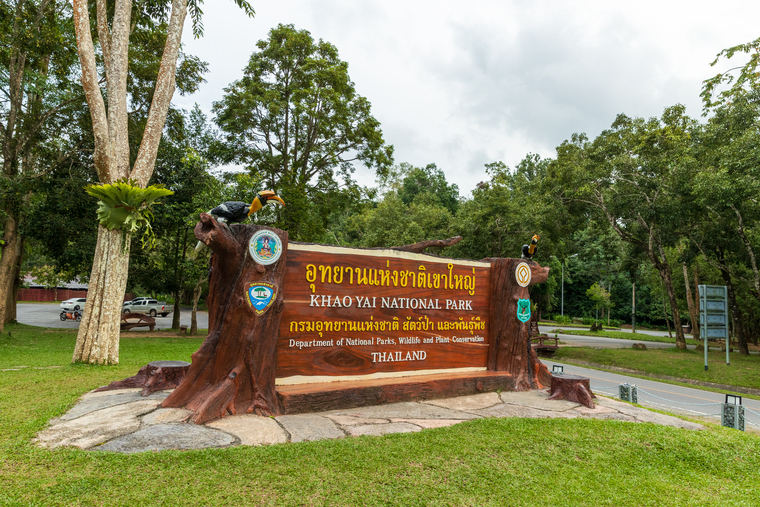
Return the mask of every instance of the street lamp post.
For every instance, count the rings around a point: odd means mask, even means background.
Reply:
[[[567,260],[566,258],[565,261],[561,263],[562,272],[561,293],[561,316],[564,317],[564,266]],[[570,258],[575,257],[579,254],[574,254],[569,257]]]

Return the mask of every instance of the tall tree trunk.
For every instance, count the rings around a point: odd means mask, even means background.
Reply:
[[[16,315],[15,300],[15,291],[19,274],[18,269],[20,262],[22,247],[22,240],[18,230],[18,215],[11,210],[6,210],[7,215],[3,235],[2,257],[0,259],[0,333],[4,328],[4,324],[9,322],[14,319]]]
[[[132,1],[118,1],[113,4],[101,1],[96,2],[96,21],[100,51],[105,72],[107,108],[105,102],[91,30],[90,5],[86,0],[72,0],[74,25],[81,68],[81,78],[92,121],[94,140],[93,158],[100,183],[111,183],[125,177],[134,180],[138,186],[145,187],[153,173],[158,147],[175,86],[176,63],[181,45],[182,30],[187,11],[187,0],[172,0],[171,13],[167,28],[167,34],[152,100],[143,132],[141,144],[130,173],[130,162],[127,102],[128,56],[132,8]],[[88,305],[81,324],[73,357],[74,361],[110,364],[118,363],[118,349],[120,314],[128,271],[129,238],[123,251],[120,231],[107,231],[99,226],[98,243],[93,264]],[[109,22],[107,8],[114,5]]]
[[[178,227],[177,253],[175,255],[175,283],[177,283],[177,291],[175,301],[172,324],[172,329],[180,329],[180,304],[183,297],[183,290],[185,271],[185,264],[187,253],[187,240],[188,232],[187,228],[179,224]],[[182,243],[182,258],[180,262],[179,258],[179,236],[181,230],[183,236]],[[182,267],[179,269],[180,263]]]
[[[175,293],[175,301],[173,310],[172,325],[172,329],[180,329],[180,300],[181,294],[179,290]]]
[[[668,262],[662,245],[658,242],[657,247],[658,247],[659,255],[654,252],[653,248],[650,248],[648,253],[655,267],[659,271],[670,305],[673,323],[674,323],[676,339],[676,345],[678,349],[683,350],[687,349],[674,288],[671,268]]]
[[[690,286],[688,274],[688,269],[685,263],[682,264],[685,283],[686,297],[688,309],[690,316],[692,332],[692,336],[696,341],[700,339],[698,323],[699,323],[699,318],[693,302],[692,293]]]
[[[720,260],[721,264],[726,267],[726,269],[721,269],[721,274],[727,287],[728,293],[728,302],[734,322],[734,330],[737,338],[739,351],[742,355],[749,355],[749,353],[744,330],[743,319],[737,303],[732,278],[722,259]],[[726,339],[726,347],[730,348],[730,339]]]
[[[21,281],[20,276],[14,276],[12,289],[7,293],[6,308],[5,323],[12,323],[16,321],[17,317],[17,296]],[[20,273],[21,255],[19,258],[19,262],[16,269],[16,273]],[[22,245],[22,253],[23,251],[23,237],[21,241]]]
[[[120,230],[109,230],[99,225],[94,261],[89,283],[88,300],[80,325],[72,361],[99,364],[118,364],[119,358],[120,315],[127,280],[131,237],[127,236],[125,241]]]
[[[670,321],[667,314],[667,305],[665,299],[663,301],[663,313],[666,324],[668,331],[669,338],[672,338],[671,328],[670,323]]]

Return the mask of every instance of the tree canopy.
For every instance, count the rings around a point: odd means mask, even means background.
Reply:
[[[307,30],[296,30],[293,25],[279,25],[270,31],[268,39],[259,41],[241,79],[226,87],[224,97],[213,105],[217,123],[223,132],[224,143],[219,152],[220,160],[243,165],[268,189],[274,190],[289,204],[277,218],[277,225],[287,229],[298,239],[312,239],[324,233],[325,209],[343,185],[351,185],[355,161],[382,173],[392,164],[393,147],[384,143],[379,121],[372,116],[369,100],[357,93],[348,73],[348,64],[340,59],[336,47],[325,41],[315,41]],[[308,230],[303,227],[310,221],[321,226]]]

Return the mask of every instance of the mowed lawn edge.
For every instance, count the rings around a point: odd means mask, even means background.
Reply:
[[[726,365],[725,352],[715,351],[708,351],[708,371],[704,370],[704,350],[688,350],[684,351],[673,348],[663,349],[655,348],[644,350],[629,348],[618,348],[600,349],[589,347],[573,347],[561,346],[551,359],[561,362],[566,359],[580,360],[584,362],[635,370],[644,374],[653,374],[705,382],[756,389],[760,389],[760,355],[754,354],[746,356],[736,353],[730,355],[730,365]],[[700,387],[689,384],[690,387]]]
[[[415,505],[752,505],[756,500],[755,470],[760,466],[760,441],[757,437],[711,425],[699,432],[653,425],[593,420],[483,419],[416,433],[266,446],[134,454],[128,455],[67,449],[46,450],[36,447],[30,439],[54,417],[64,414],[85,391],[134,374],[139,367],[154,359],[188,360],[203,340],[199,338],[135,338],[122,341],[120,366],[107,367],[69,364],[76,334],[9,326],[0,340],[0,369],[14,369],[0,372],[0,498],[0,505]]]

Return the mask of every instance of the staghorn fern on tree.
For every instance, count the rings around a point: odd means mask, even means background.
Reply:
[[[135,181],[124,179],[111,184],[104,184],[90,185],[84,188],[89,194],[99,199],[97,213],[100,224],[111,230],[117,229],[122,231],[123,242],[121,246],[125,247],[127,234],[135,234],[141,227],[145,228],[141,240],[143,247],[152,248],[155,244],[155,238],[150,223],[153,218],[152,205],[158,204],[157,199],[173,194],[171,190],[165,189],[162,184],[154,185],[143,188],[137,186]]]

